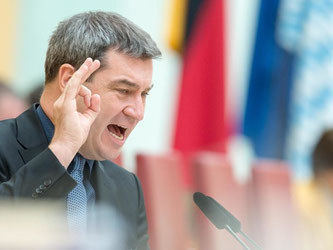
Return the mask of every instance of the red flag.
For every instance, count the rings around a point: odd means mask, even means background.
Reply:
[[[224,12],[222,0],[207,0],[202,2],[196,14],[187,43],[184,48],[182,80],[179,99],[175,131],[174,148],[182,152],[187,156],[196,151],[203,150],[210,150],[220,152],[224,152],[228,131],[226,124],[225,113],[225,52],[224,26]],[[184,167],[184,176],[187,183],[190,181],[190,175],[187,163]]]

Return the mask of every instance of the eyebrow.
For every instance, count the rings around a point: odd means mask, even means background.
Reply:
[[[115,80],[110,82],[109,85],[110,88],[114,86],[115,85],[119,85],[117,84],[124,85],[125,85],[131,88],[139,89],[140,88],[139,85],[126,79],[122,79],[118,80]],[[145,91],[149,91],[153,88],[154,84],[153,83],[150,87],[145,90]]]

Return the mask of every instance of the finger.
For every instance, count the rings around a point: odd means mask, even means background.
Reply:
[[[91,104],[90,109],[91,109],[95,112],[99,112],[100,110],[100,96],[98,94],[94,94],[93,96],[92,94],[91,100]]]
[[[85,75],[82,80],[82,82],[84,82],[97,70],[100,66],[100,61],[98,60],[94,60],[90,66],[87,73]]]
[[[81,79],[81,83],[83,83],[90,77],[92,73],[96,71],[100,66],[100,61],[98,60],[94,60],[94,61],[90,58],[88,58],[86,59],[90,61],[86,61],[86,65],[88,66],[88,71],[85,72]]]
[[[90,107],[82,114],[87,117],[93,122],[97,116],[100,111],[100,96],[97,94],[95,94],[91,96],[90,104],[91,103]]]
[[[84,102],[87,107],[90,107],[91,103],[90,101],[91,99],[91,93],[90,89],[89,89],[86,87],[82,85],[81,86],[79,90],[78,95],[84,98]]]
[[[66,85],[64,90],[64,94],[66,98],[70,99],[74,99],[76,96],[82,83],[83,83],[82,79],[83,79],[89,70],[89,68],[92,64],[92,60],[91,58],[87,58],[83,64],[80,67],[73,75]]]

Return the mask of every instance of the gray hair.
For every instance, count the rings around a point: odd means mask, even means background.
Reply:
[[[53,80],[58,73],[60,66],[65,63],[71,64],[77,70],[87,57],[100,60],[101,62],[101,67],[105,66],[104,57],[106,52],[110,49],[123,53],[131,57],[141,59],[154,59],[160,57],[161,53],[156,44],[152,39],[149,34],[127,19],[117,13],[96,11],[98,12],[88,12],[75,15],[70,18],[60,22],[50,39],[45,62],[45,82],[47,83]]]

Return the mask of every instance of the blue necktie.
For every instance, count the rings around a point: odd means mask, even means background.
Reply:
[[[88,180],[85,180],[83,172],[86,161],[82,156],[78,155],[74,157],[74,165],[73,169],[70,173],[71,177],[78,183],[67,196],[67,217],[70,230],[78,232],[84,232],[87,227],[87,219],[88,205],[91,204],[94,199],[94,191]]]

